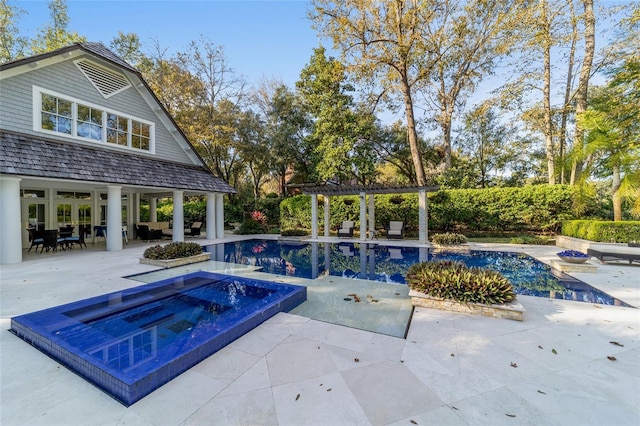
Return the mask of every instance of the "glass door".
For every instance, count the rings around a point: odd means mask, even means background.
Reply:
[[[73,226],[73,219],[72,214],[73,210],[72,205],[73,204],[65,202],[66,203],[57,203],[56,208],[56,219],[58,228],[69,226]]]
[[[90,237],[92,233],[92,228],[91,230],[92,222],[92,209],[91,204],[85,204],[79,203],[76,208],[77,216],[76,222],[78,225],[78,233],[84,232],[84,237]]]

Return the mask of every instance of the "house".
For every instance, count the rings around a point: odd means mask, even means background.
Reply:
[[[173,241],[183,241],[183,196],[206,195],[207,203],[206,232],[209,239],[222,238],[224,233],[223,194],[235,192],[234,188],[212,174],[187,138],[144,80],[141,73],[101,44],[77,43],[51,52],[0,64],[0,264],[21,263],[23,249],[30,246],[27,228],[56,229],[70,225],[90,238],[95,238],[95,229],[104,230],[107,250],[122,250],[122,230],[131,232],[140,215],[141,198],[149,201],[152,222],[156,220],[155,206],[158,198],[173,197]]]

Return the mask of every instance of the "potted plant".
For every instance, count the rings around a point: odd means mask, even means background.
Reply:
[[[406,277],[406,281],[409,288],[413,306],[418,306],[502,318],[512,319],[522,321],[524,309],[521,305],[512,303],[516,297],[511,283],[498,272],[480,268],[470,268],[462,263],[448,260],[423,262],[409,266]]]
[[[568,263],[577,264],[585,263],[586,261],[590,259],[590,256],[579,251],[573,250],[567,250],[557,253],[558,257],[562,260]]]
[[[203,253],[202,246],[194,242],[174,242],[163,246],[159,245],[152,246],[146,249],[143,254],[143,258],[140,259],[140,263],[161,266],[166,268],[184,265],[199,262],[210,260],[210,253]]]

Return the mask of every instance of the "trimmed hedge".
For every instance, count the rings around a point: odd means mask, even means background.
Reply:
[[[578,188],[564,185],[537,185],[518,188],[501,188],[450,190],[444,190],[428,194],[429,202],[429,228],[446,232],[475,231],[501,231],[559,232],[563,221],[580,217],[579,206],[585,203],[584,194],[578,194]],[[416,193],[375,195],[376,229],[384,229],[390,221],[399,220],[404,222],[407,230],[418,230],[419,224],[418,197]],[[311,209],[310,196],[301,195],[283,200],[280,205],[281,229],[310,229]],[[331,228],[336,229],[345,220],[359,221],[359,202],[357,196],[331,197]],[[318,216],[319,230],[323,225],[323,203],[319,202]],[[348,199],[354,200],[352,204],[344,203]],[[576,202],[580,196],[580,203]]]
[[[562,225],[562,235],[577,238],[598,242],[625,243],[633,241],[640,241],[640,221],[620,221],[616,222],[612,221],[578,220],[572,220],[568,221],[564,221]]]

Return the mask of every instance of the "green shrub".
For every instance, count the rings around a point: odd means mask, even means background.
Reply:
[[[498,272],[479,268],[470,268],[459,262],[449,261],[419,262],[409,267],[406,277],[407,283],[412,290],[428,294],[433,297],[448,299],[464,303],[504,304],[515,300],[515,295],[511,283]]]
[[[432,242],[439,245],[455,245],[464,244],[468,242],[467,238],[463,234],[453,233],[442,233],[440,234],[436,234],[432,235]]]
[[[164,246],[158,245],[147,248],[142,256],[147,259],[160,260],[175,259],[188,257],[200,254],[203,252],[202,246],[193,242],[174,242]]]
[[[253,219],[247,219],[242,223],[237,231],[234,232],[237,234],[245,235],[252,234],[260,234],[265,232],[265,228],[263,224]]]
[[[555,241],[551,238],[542,236],[530,235],[521,235],[516,237],[511,238],[509,242],[511,244],[520,244],[541,245],[553,245]]]
[[[564,221],[562,225],[562,235],[577,238],[598,242],[625,243],[640,240],[640,221],[618,221],[572,220],[570,221]]]

